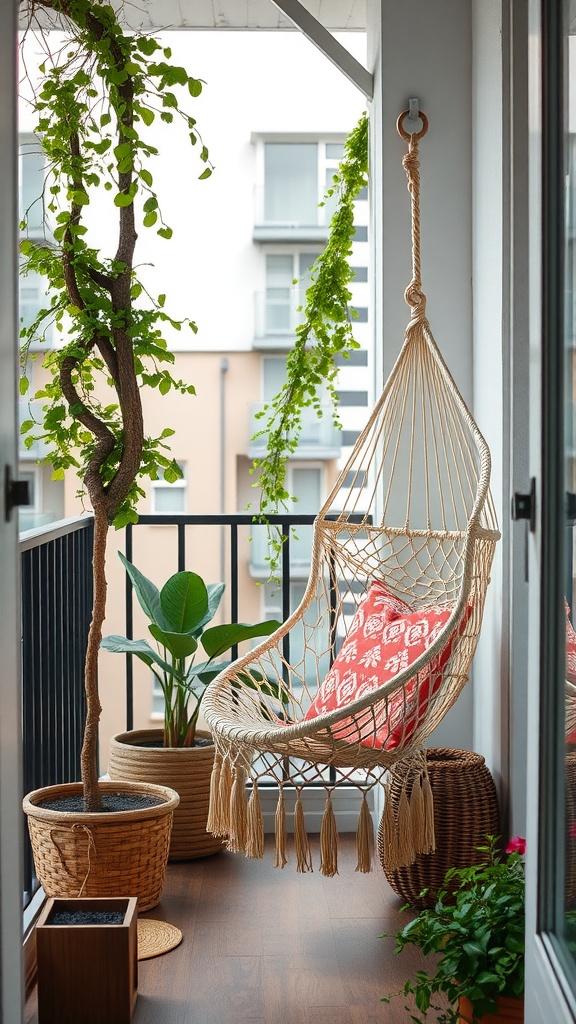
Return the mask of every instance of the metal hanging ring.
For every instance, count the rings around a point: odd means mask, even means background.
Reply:
[[[404,120],[409,116],[411,110],[407,109],[398,116],[397,123],[397,130],[399,134],[404,140],[409,142],[411,138],[418,140],[422,138],[428,131],[428,120],[425,114],[421,111],[419,111],[418,116],[422,122],[422,129],[418,132],[409,133],[404,129],[403,124]]]

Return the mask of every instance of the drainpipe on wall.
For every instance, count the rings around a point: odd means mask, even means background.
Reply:
[[[225,406],[226,389],[225,384],[226,375],[229,368],[229,362],[227,357],[222,357],[220,365],[220,515],[226,514],[226,482],[225,477],[226,463],[226,444],[225,429],[226,425]],[[225,582],[226,558],[225,546],[226,536],[226,528],[221,525],[220,548],[220,579]]]

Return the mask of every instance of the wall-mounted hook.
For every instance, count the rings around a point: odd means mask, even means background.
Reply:
[[[411,121],[419,118],[419,102],[418,98],[411,98],[408,100],[409,106],[408,117]]]

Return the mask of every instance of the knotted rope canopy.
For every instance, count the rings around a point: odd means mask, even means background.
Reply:
[[[407,111],[398,118],[398,132],[409,144],[403,161],[412,198],[412,279],[404,295],[412,311],[402,348],[382,394],[346,465],[315,521],[309,581],[301,604],[276,632],[217,676],[208,688],[202,706],[216,745],[208,829],[228,838],[228,848],[254,858],[263,856],[263,825],[258,783],[276,783],[279,793],[276,820],[276,866],[286,865],[286,805],[294,799],[294,843],[298,871],[313,869],[304,814],[305,783],[323,786],[327,795],[320,836],[321,871],[328,876],[337,872],[337,832],[330,794],[340,782],[353,783],[363,794],[358,830],[358,870],[370,870],[373,829],[366,796],[391,766],[405,759],[407,784],[396,817],[388,800],[385,807],[387,862],[395,866],[411,863],[417,854],[434,850],[433,806],[422,746],[465,686],[479,635],[491,564],[499,534],[490,488],[489,448],[464,402],[431,334],[421,282],[419,140],[427,132],[427,119],[421,113],[422,131],[409,134],[402,128]]]

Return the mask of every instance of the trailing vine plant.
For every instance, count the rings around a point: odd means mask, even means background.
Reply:
[[[33,396],[44,403],[41,428],[31,417],[21,426],[29,446],[39,435],[47,442],[55,479],[75,467],[94,512],[93,572],[94,594],[85,665],[87,711],[81,760],[85,808],[95,811],[101,807],[97,771],[97,733],[101,709],[96,666],[106,608],[106,545],[110,525],[120,527],[137,519],[135,508],[143,477],[157,478],[160,469],[169,482],[181,475],[165,444],[173,430],[165,429],[158,438],[145,435],[140,388],[146,386],[165,394],[173,390],[192,395],[195,388],[172,376],[169,367],[174,360],[163,334],[165,327],[197,329],[193,322],[175,320],[164,310],[165,295],[151,296],[138,279],[133,256],[140,225],[168,240],[173,232],[163,219],[150,166],[159,154],[147,133],[155,120],[182,125],[201,162],[200,178],[207,178],[213,170],[193,117],[180,105],[182,91],[187,101],[200,95],[202,82],[171,61],[171,51],[152,36],[124,32],[111,6],[92,0],[22,0],[31,28],[40,12],[66,33],[54,50],[48,34],[44,35],[46,56],[34,94],[38,136],[46,156],[47,176],[42,202],[53,227],[51,239],[40,243],[28,237],[21,243],[22,273],[37,272],[45,279],[50,299],[31,325],[22,329],[22,359],[25,366],[31,343],[42,338],[53,323],[63,339],[44,359],[51,379]],[[92,243],[88,212],[102,196],[109,202],[109,252],[103,255]],[[21,381],[22,395],[30,387],[25,373]],[[106,217],[99,205],[98,219]]]
[[[255,435],[267,437],[265,454],[253,461],[252,472],[259,472],[254,486],[260,489],[260,513],[256,520],[265,523],[268,515],[275,513],[294,499],[286,488],[287,461],[297,450],[304,408],[312,407],[321,418],[326,397],[331,402],[334,422],[339,427],[336,356],[347,358],[351,351],[360,347],[353,334],[353,318],[357,313],[349,306],[352,297],[349,285],[355,276],[350,261],[355,231],[354,222],[355,202],[361,190],[368,182],[368,114],[364,111],[358,123],[349,135],[344,146],[344,156],[324,199],[337,197],[336,209],[331,221],[329,236],[325,248],[312,266],[310,273],[311,283],[307,289],[302,322],[296,327],[294,345],[287,358],[286,380],[280,392],[258,415],[267,418],[266,425]],[[283,537],[271,531],[269,565],[272,576],[278,567]]]

